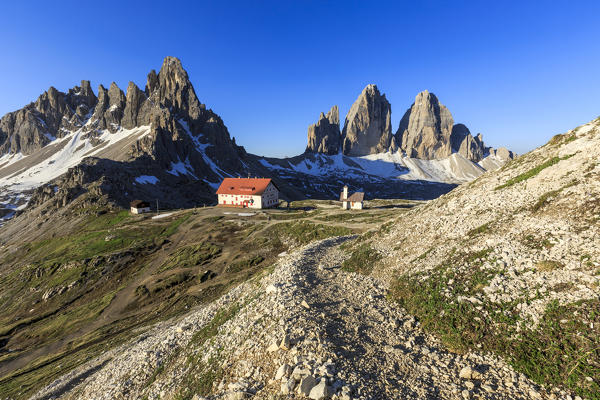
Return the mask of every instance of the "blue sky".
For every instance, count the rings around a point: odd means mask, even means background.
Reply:
[[[63,91],[89,78],[95,91],[99,83],[108,86],[113,80],[124,90],[131,79],[143,89],[149,69],[159,69],[165,55],[179,56],[188,72],[200,100],[220,115],[239,144],[258,155],[291,156],[305,151],[307,127],[334,104],[340,105],[341,120],[365,85],[375,82],[391,103],[393,128],[395,132],[400,119],[419,91],[429,89],[450,109],[456,122],[465,123],[474,134],[481,132],[487,145],[505,146],[522,153],[544,143],[551,137],[600,116],[600,2],[596,1],[389,1],[238,1],[185,2],[173,0],[166,2],[132,1],[108,2],[4,2],[0,16],[0,43],[3,57],[0,66],[0,116],[34,100],[51,85]]]

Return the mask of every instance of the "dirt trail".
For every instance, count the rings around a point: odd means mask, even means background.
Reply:
[[[511,371],[504,363],[490,356],[479,354],[458,355],[448,351],[433,337],[422,332],[414,318],[385,298],[386,290],[378,281],[367,276],[344,272],[338,267],[342,256],[337,246],[339,242],[333,242],[334,246],[317,246],[306,252],[298,271],[299,280],[295,296],[305,299],[310,308],[299,314],[299,318],[293,325],[302,327],[302,331],[314,333],[327,351],[333,355],[342,380],[351,383],[356,397],[365,399],[382,398],[426,398],[431,399],[469,397],[475,392],[484,398],[538,398],[541,388]],[[465,367],[473,367],[482,379],[460,379],[460,371]]]
[[[293,387],[292,398],[303,398],[297,392],[301,380],[308,374],[330,386],[338,399],[464,399],[475,398],[498,399],[551,399],[543,389],[512,369],[503,361],[490,355],[478,353],[459,355],[447,351],[438,340],[422,331],[417,321],[394,303],[386,299],[386,288],[372,277],[341,271],[340,264],[347,255],[338,246],[349,238],[334,238],[311,244],[282,258],[272,274],[264,277],[259,285],[265,288],[257,293],[257,284],[244,283],[211,305],[196,309],[178,322],[160,324],[130,344],[114,350],[63,377],[38,394],[37,399],[60,395],[100,398],[169,398],[181,388],[187,349],[191,337],[210,321],[216,311],[236,302],[248,305],[222,327],[216,337],[201,351],[206,358],[225,349],[232,350],[229,361],[224,361],[228,372],[217,386],[214,398],[230,398],[233,388],[257,399],[264,399],[280,393],[280,385],[299,375]],[[267,348],[276,340],[281,340],[282,327],[290,339],[290,350],[273,353]],[[146,385],[155,368],[167,361],[168,372],[156,378],[151,385]],[[276,370],[285,363],[291,367],[279,382],[272,379]],[[182,360],[171,358],[173,353]],[[247,329],[254,326],[254,334]]]

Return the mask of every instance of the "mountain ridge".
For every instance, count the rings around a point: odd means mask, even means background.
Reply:
[[[161,198],[165,207],[186,207],[214,202],[214,191],[224,176],[272,176],[278,183],[284,198],[295,199],[337,193],[342,182],[333,181],[331,176],[355,175],[347,183],[353,188],[370,190],[372,196],[422,198],[430,198],[450,189],[456,184],[472,179],[490,168],[496,168],[513,155],[509,152],[479,165],[466,162],[460,157],[428,163],[387,154],[402,151],[391,127],[391,106],[375,85],[368,85],[358,97],[340,129],[339,109],[335,106],[309,128],[307,149],[304,154],[291,160],[304,159],[306,168],[298,168],[288,161],[268,159],[250,154],[237,144],[220,117],[199,100],[181,61],[174,57],[165,57],[158,73],[153,69],[147,75],[144,91],[130,81],[125,93],[113,81],[107,89],[100,83],[97,97],[87,80],[64,93],[52,87],[22,109],[7,114],[0,119],[0,201],[3,205],[0,218],[9,219],[24,209],[32,196],[31,204],[40,207],[55,193],[58,197],[50,202],[49,210],[67,204],[75,198],[73,193],[85,193],[90,179],[60,179],[61,175],[74,168],[73,175],[90,174],[105,183],[93,185],[103,204],[126,207],[130,198]],[[312,161],[308,155],[315,151],[333,158],[318,160],[321,165],[338,163],[336,168],[323,169],[318,177],[310,171]],[[106,184],[113,179],[92,172],[93,166],[121,177],[125,183]],[[467,144],[465,139],[459,144],[468,149],[479,144],[476,138]],[[340,151],[350,156],[337,163],[335,158]],[[440,184],[422,184],[423,180]],[[151,175],[151,180],[139,178]]]
[[[333,155],[340,153],[350,156],[364,156],[380,153],[401,151],[406,157],[430,160],[446,158],[457,152],[474,163],[480,162],[491,154],[496,155],[500,154],[505,161],[514,158],[515,154],[505,148],[496,149],[484,146],[482,134],[472,135],[467,126],[461,123],[455,124],[451,113],[438,99],[435,95],[427,90],[418,93],[413,104],[404,114],[400,121],[397,131],[392,134],[391,121],[391,105],[375,84],[369,84],[363,90],[351,107],[346,117],[343,130],[339,131],[339,123],[330,122],[325,129],[321,127],[326,118],[322,112],[317,124],[309,125],[306,152]],[[332,109],[338,110],[336,105]]]

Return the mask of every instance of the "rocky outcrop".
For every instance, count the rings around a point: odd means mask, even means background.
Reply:
[[[141,91],[133,82],[129,82],[127,90],[125,106],[123,112],[123,117],[121,123],[122,127],[126,129],[130,129],[137,126],[147,125],[149,123],[150,117],[151,106],[147,99],[145,92]]]
[[[387,151],[389,149],[392,137],[391,118],[391,106],[384,95],[381,95],[376,85],[369,84],[362,92],[352,106],[346,118],[342,134],[342,149],[344,154],[352,156],[360,156]]]
[[[0,155],[8,153],[20,153],[28,155],[41,148],[56,138],[63,137],[71,131],[82,127],[97,103],[97,99],[90,87],[90,81],[81,81],[81,87],[76,86],[65,93],[59,91],[52,86],[34,102],[17,111],[6,114],[0,121]]]
[[[417,95],[413,104],[406,112],[401,120],[395,138],[400,148],[408,157],[424,159],[443,159],[455,152],[473,162],[479,162],[492,153],[494,149],[485,147],[481,133],[474,136],[464,124],[455,124],[451,113],[438,99],[434,94],[426,90]],[[507,161],[515,156],[511,153],[501,152]]]
[[[396,139],[399,144],[401,149],[410,157],[425,159],[435,159],[448,157],[452,152],[450,142],[450,138],[454,121],[450,112],[445,106],[440,103],[435,95],[425,90],[417,95],[413,104],[405,113],[400,122],[399,128],[396,134]]]
[[[483,141],[481,133],[477,134],[474,138],[471,134],[468,128],[462,124],[457,124],[453,126],[452,133],[450,138],[452,151],[457,153],[474,162],[478,162],[484,158],[486,154],[486,150]]]
[[[341,142],[341,138],[339,118],[339,110],[337,105],[332,107],[330,111],[325,116],[322,112],[317,123],[309,126],[308,131],[308,142],[306,152],[320,153],[324,153],[332,155],[339,153]]]
[[[120,204],[128,204],[122,193],[135,193],[135,177],[142,175],[162,176],[159,186],[168,191],[161,198],[173,197],[172,207],[182,206],[189,191],[171,183],[181,181],[203,192],[195,192],[196,197],[213,196],[209,184],[217,184],[226,175],[245,175],[256,172],[244,149],[235,143],[222,119],[200,102],[181,62],[176,57],[166,57],[158,73],[153,70],[147,75],[147,83],[143,91],[131,81],[125,94],[113,81],[108,89],[99,84],[97,98],[88,80],[64,93],[52,87],[38,98],[36,102],[3,117],[0,121],[0,156],[7,154],[35,155],[17,171],[24,175],[28,168],[41,168],[45,162],[50,167],[49,157],[64,148],[64,143],[57,143],[54,147],[43,148],[58,138],[71,135],[82,143],[76,149],[67,150],[65,156],[72,154],[82,166],[81,156],[86,157],[91,153],[114,164],[96,174],[105,163],[90,163],[85,175],[101,181],[101,174],[111,174],[122,169],[138,175],[119,176],[125,185],[121,190],[109,190],[90,181],[80,185],[84,191],[99,188]],[[57,175],[47,177],[45,183],[52,182],[58,187],[67,184]],[[106,133],[121,135],[119,143],[107,139]],[[63,196],[59,203],[70,202],[75,196]],[[42,204],[33,197],[30,205],[34,207]],[[82,152],[90,143],[94,151]]]
[[[489,154],[494,156],[502,160],[507,161],[515,158],[516,154],[509,150],[504,147],[501,147],[497,149],[492,148],[488,148],[487,150]]]

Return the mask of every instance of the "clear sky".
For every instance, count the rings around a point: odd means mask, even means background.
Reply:
[[[393,128],[395,132],[400,119],[419,91],[429,89],[450,109],[456,122],[466,123],[473,134],[481,132],[487,145],[510,147],[520,154],[544,143],[553,136],[600,116],[600,1],[310,1],[195,1],[123,1],[3,2],[0,18],[0,116],[33,101],[51,85],[64,92],[84,79],[91,80],[95,91],[99,83],[108,86],[114,80],[124,91],[130,79],[143,89],[148,71],[159,68],[166,55],[178,56],[188,72],[200,100],[220,115],[239,144],[258,155],[293,156],[305,150],[307,127],[334,104],[340,105],[341,120],[365,85],[375,82],[391,103]]]

